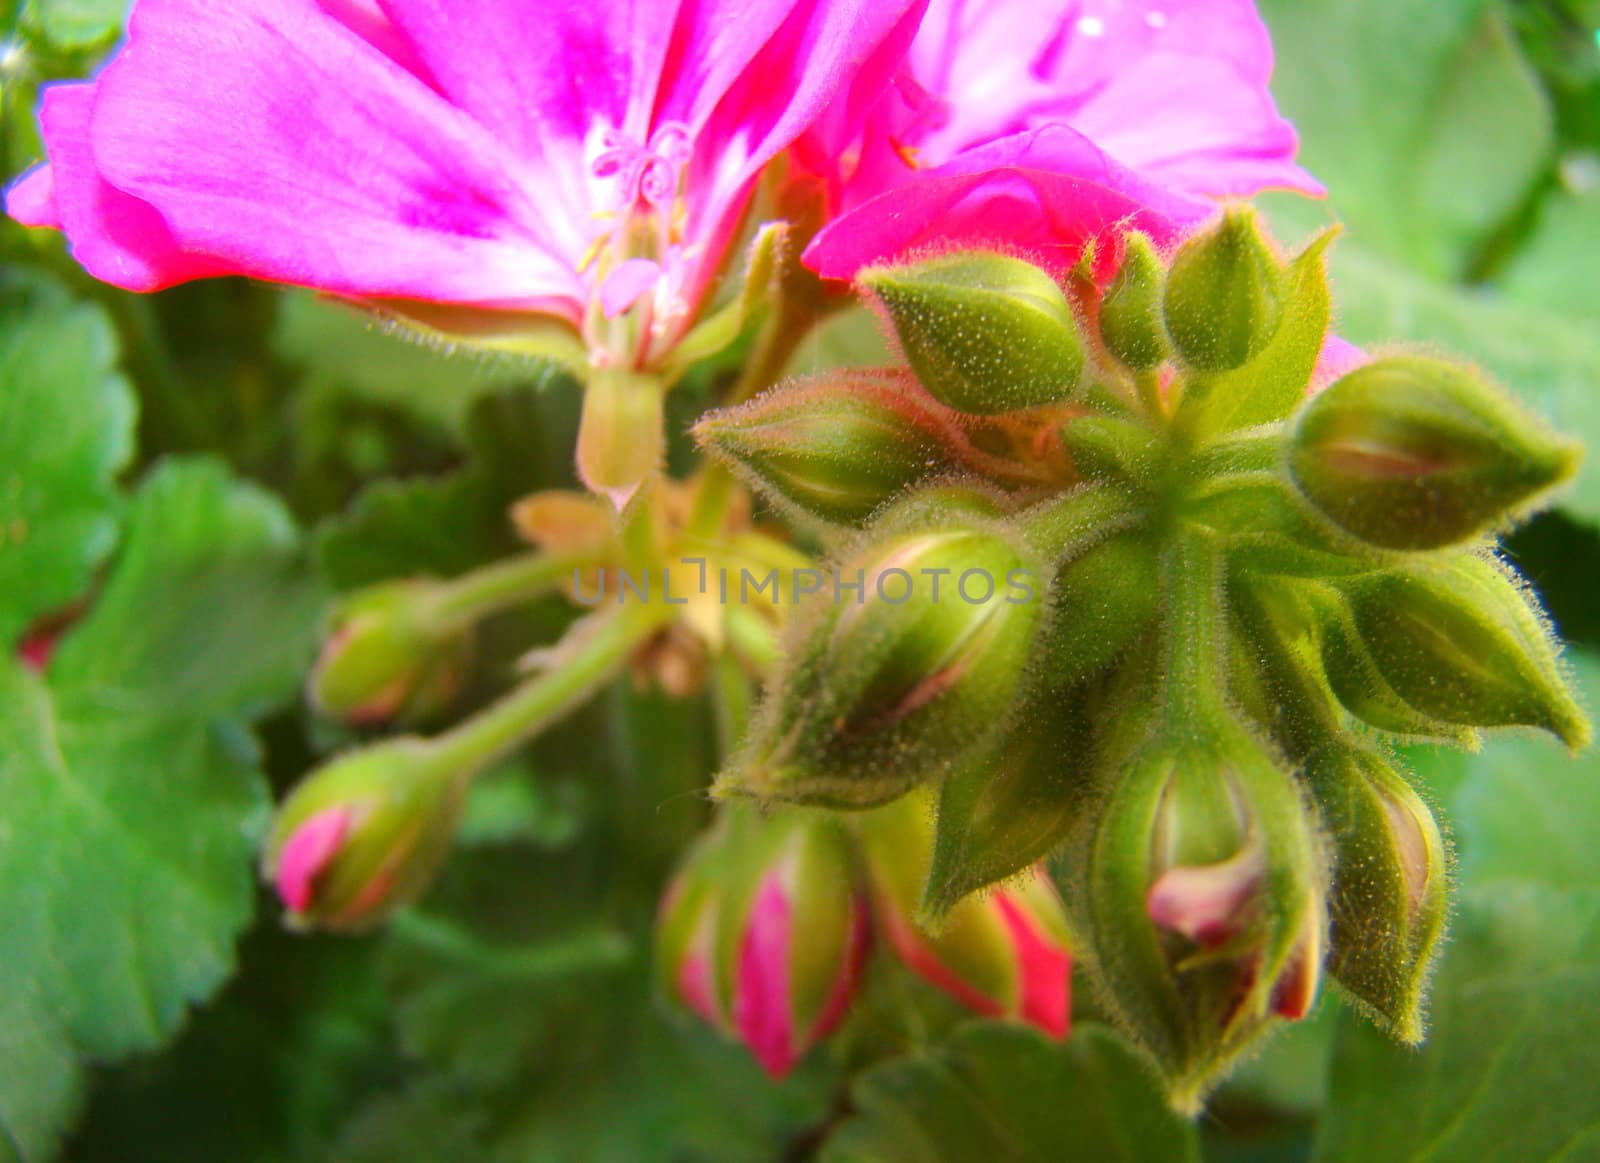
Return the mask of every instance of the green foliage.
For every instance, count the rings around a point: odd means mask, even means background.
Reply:
[[[1065,1044],[1054,1044],[1028,1028],[998,1024],[968,1024],[942,1046],[918,1056],[889,1062],[861,1076],[851,1090],[856,1113],[826,1141],[819,1163],[969,1163],[978,1159],[1024,1163],[1081,1159],[1098,1163],[1197,1163],[1200,1154],[1193,1127],[1167,1109],[1163,1095],[1141,1061],[1106,1028],[1080,1025]]]
[[[34,618],[52,612],[81,594],[115,543],[120,504],[114,478],[131,458],[135,404],[128,384],[115,373],[119,346],[107,315],[97,307],[72,300],[63,287],[39,274],[0,267],[0,590],[0,646],[9,646]]]
[[[247,721],[295,689],[307,660],[318,595],[297,567],[297,532],[279,504],[260,491],[234,482],[215,463],[171,463],[151,475],[132,500],[120,551],[87,615],[69,631],[42,677],[9,659],[0,662],[0,793],[7,805],[8,842],[0,851],[0,908],[7,917],[8,965],[22,998],[37,997],[39,1012],[18,1022],[25,1049],[46,1023],[57,1022],[79,1052],[104,1060],[155,1047],[173,1032],[189,1004],[210,994],[233,970],[233,942],[252,914],[255,853],[268,803]],[[44,1157],[49,1132],[29,1103],[10,1134],[23,1158]],[[16,1110],[10,1095],[43,1085],[23,1059],[6,1065],[0,1109]]]

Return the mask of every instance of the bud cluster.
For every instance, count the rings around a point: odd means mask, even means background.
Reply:
[[[1495,553],[1492,539],[1575,473],[1578,452],[1471,367],[1409,354],[1374,359],[1312,393],[1331,314],[1322,237],[1289,258],[1264,237],[1249,210],[1233,209],[1165,255],[1139,234],[1099,242],[1117,250],[1103,284],[1088,261],[1064,287],[1013,256],[966,253],[863,275],[911,371],[790,385],[701,423],[699,438],[778,504],[803,510],[831,537],[844,572],[1024,571],[1037,580],[1030,603],[939,601],[928,586],[901,604],[804,602],[789,626],[785,657],[745,747],[718,779],[717,794],[820,807],[898,811],[908,791],[937,802],[937,827],[917,881],[874,882],[873,895],[948,931],[977,892],[1053,858],[1078,953],[1107,1008],[1165,1071],[1176,1103],[1190,1107],[1274,1022],[1306,1015],[1326,972],[1401,1040],[1418,1041],[1427,971],[1445,923],[1448,851],[1432,813],[1395,758],[1391,740],[1417,737],[1468,746],[1485,727],[1537,727],[1578,749],[1590,731],[1559,662],[1559,646],[1529,589]],[[882,929],[914,966],[921,946]]]
[[[656,982],[663,997],[744,1044],[768,1073],[779,1079],[852,1013],[874,950],[978,1014],[1027,1022],[1054,1037],[1064,1037],[1069,1026],[1071,969],[1062,904],[1044,871],[1036,868],[991,893],[965,901],[932,931],[917,917],[917,901],[932,849],[932,811],[924,796],[910,795],[885,808],[849,819],[802,809],[782,809],[764,816],[743,805],[727,806],[689,854],[663,896],[657,928]]]

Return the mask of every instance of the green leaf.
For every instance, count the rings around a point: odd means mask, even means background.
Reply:
[[[541,384],[559,377],[555,368],[535,367],[526,361],[468,347],[452,348],[399,325],[309,292],[297,291],[284,296],[276,315],[272,346],[279,358],[304,369],[313,384],[333,385],[367,402],[397,406],[424,420],[459,434],[464,431],[475,401],[490,393],[532,379]]]
[[[1397,1045],[1365,1021],[1347,1013],[1337,1034],[1328,1101],[1315,1157],[1318,1163],[1574,1163],[1600,1156],[1600,1014],[1600,894],[1594,889],[1566,891],[1538,884],[1501,881],[1468,893],[1433,989],[1430,1038],[1419,1051]]]
[[[253,911],[256,846],[269,803],[246,720],[292,690],[308,657],[320,597],[304,576],[295,529],[280,506],[257,489],[234,482],[215,463],[171,463],[153,472],[133,500],[124,541],[101,596],[64,640],[44,678],[7,659],[0,660],[0,798],[5,804],[5,843],[0,846],[0,914],[6,918],[6,972],[36,996],[81,1054],[104,1060],[151,1048],[173,1033],[189,1004],[209,995],[233,969],[233,941]],[[0,1112],[14,1109],[19,1078],[0,1076]],[[37,1127],[24,1151],[41,1151]]]
[[[1600,850],[1594,839],[1600,832],[1600,753],[1593,750],[1574,758],[1542,739],[1513,737],[1492,741],[1483,752],[1466,759],[1466,774],[1454,798],[1452,817],[1456,825],[1461,877],[1468,884],[1482,884],[1496,878],[1525,878],[1562,888],[1593,888],[1600,884]],[[1600,659],[1591,654],[1576,655],[1574,671],[1590,709],[1600,705]]]
[[[380,482],[363,493],[343,516],[324,525],[318,536],[318,558],[324,574],[338,590],[355,588],[390,579],[416,575],[453,576],[516,550],[520,547],[509,517],[511,503],[532,492],[571,485],[571,458],[579,399],[577,390],[543,392],[525,388],[485,396],[474,404],[467,428],[468,465],[455,474],[438,478]]]
[[[1167,1107],[1162,1091],[1144,1063],[1108,1029],[1080,1025],[1064,1043],[1054,1043],[1027,1027],[997,1023],[973,1023],[962,1027],[947,1043],[918,1057],[891,1061],[868,1071],[852,1087],[857,1113],[829,1139],[820,1156],[822,1163],[969,1163],[976,1160],[1034,1161],[1093,1160],[1097,1163],[1199,1160],[1195,1130]]]
[[[409,1163],[486,1163],[491,1157],[482,1140],[483,1114],[472,1107],[465,1097],[440,1080],[428,1079],[363,1105],[349,1121],[325,1156],[327,1163],[390,1163],[402,1159]]]
[[[69,1121],[79,1102],[82,1080],[69,1039],[31,981],[17,979],[9,965],[0,967],[0,1163],[32,1163],[52,1157],[62,1127]]]
[[[1387,0],[1263,0],[1262,9],[1272,31],[1277,58],[1274,90],[1302,137],[1301,162],[1331,189],[1333,212],[1363,244],[1440,278],[1456,278],[1467,272],[1480,245],[1519,207],[1549,161],[1555,140],[1549,103],[1519,51],[1494,0],[1458,0],[1397,4]],[[1302,201],[1290,211],[1302,228],[1321,217],[1313,205]]]
[[[1583,193],[1562,193],[1545,200],[1538,226],[1501,277],[1500,286],[1507,295],[1523,303],[1563,315],[1600,319],[1600,279],[1595,276],[1595,240],[1600,237],[1600,189],[1592,188]]]
[[[108,318],[98,306],[74,301],[61,285],[20,268],[0,268],[0,649],[7,649],[32,620],[69,602],[87,587],[95,570],[115,544],[119,506],[114,479],[133,454],[134,399],[126,383],[116,374],[117,340]]]
[[[30,6],[38,27],[55,47],[68,50],[89,48],[104,43],[120,33],[130,5],[130,0],[32,0]]]

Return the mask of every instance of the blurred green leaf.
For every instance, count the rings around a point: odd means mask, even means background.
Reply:
[[[1600,761],[1592,754],[1575,759],[1537,738],[1493,738],[1482,753],[1456,761],[1461,774],[1448,782],[1460,858],[1458,879],[1466,888],[1431,994],[1428,1039],[1419,1050],[1398,1046],[1351,1011],[1338,1024],[1329,1096],[1317,1156],[1319,1163],[1458,1163],[1523,1163],[1600,1158],[1600,1092],[1593,1083],[1600,1070],[1600,847]],[[1600,693],[1600,658],[1580,654],[1574,666],[1590,707]]]
[[[465,1094],[452,1090],[444,1081],[429,1079],[411,1086],[397,1094],[385,1096],[365,1104],[351,1118],[325,1156],[328,1163],[486,1163],[490,1156],[481,1136],[484,1119]]]
[[[1303,137],[1302,162],[1330,188],[1332,210],[1360,243],[1434,276],[1453,280],[1467,274],[1481,245],[1520,206],[1550,162],[1554,141],[1550,107],[1494,0],[1448,0],[1396,3],[1391,0],[1263,0],[1261,7],[1273,33],[1277,60],[1274,90]],[[1323,215],[1303,200],[1286,210],[1305,229]]]
[[[0,966],[0,1163],[35,1163],[52,1157],[61,1131],[78,1105],[83,1080],[68,1036],[41,997],[34,982],[18,978],[9,964]]]
[[[1504,292],[1519,301],[1549,312],[1600,320],[1600,280],[1597,276],[1597,246],[1600,242],[1600,173],[1590,173],[1583,179],[1592,185],[1584,193],[1561,191],[1544,202],[1536,229],[1499,280]],[[1582,168],[1592,171],[1600,168],[1600,163],[1590,157]]]
[[[114,480],[133,454],[134,400],[128,385],[115,372],[118,351],[115,333],[101,308],[74,300],[63,287],[41,274],[17,268],[0,268],[0,649],[7,649],[33,619],[66,604],[88,587],[94,571],[115,545],[120,504]]]
[[[367,489],[342,516],[322,526],[318,539],[318,557],[325,576],[338,589],[354,588],[398,577],[420,575],[453,576],[522,547],[510,522],[508,509],[516,499],[536,491],[570,484],[570,457],[579,401],[575,385],[564,383],[563,390],[541,391],[525,388],[485,396],[474,404],[467,428],[467,467],[451,475],[434,478],[383,481]]]
[[[820,1157],[823,1163],[1025,1163],[1029,1161],[1092,1160],[1098,1163],[1199,1160],[1198,1143],[1193,1127],[1167,1107],[1163,1093],[1145,1064],[1106,1028],[1080,1025],[1064,1043],[1053,1043],[1026,1026],[975,1022],[961,1028],[948,1042],[918,1057],[888,1062],[857,1079],[852,1091],[858,1113],[831,1135]]]
[[[131,0],[27,0],[24,6],[25,19],[31,15],[32,21],[55,47],[66,50],[84,49],[105,43],[121,33]]]
[[[1467,892],[1432,992],[1429,1039],[1420,1050],[1399,1046],[1367,1022],[1347,1014],[1337,1035],[1328,1102],[1315,1158],[1322,1163],[1571,1163],[1600,1157],[1600,955],[1600,890],[1566,891],[1539,884],[1502,881]]]
[[[1451,816],[1455,823],[1462,881],[1473,886],[1499,878],[1523,878],[1562,888],[1600,888],[1600,850],[1595,841],[1600,832],[1600,752],[1593,750],[1574,758],[1543,738],[1511,737],[1492,741],[1481,753],[1466,759],[1466,774],[1455,796]],[[1600,705],[1600,657],[1580,653],[1571,658],[1585,705],[1592,710]]]
[[[261,491],[236,483],[212,462],[170,463],[153,473],[134,497],[123,542],[103,592],[58,649],[46,678],[8,659],[0,661],[0,796],[6,807],[0,862],[0,914],[6,918],[6,971],[32,989],[82,1054],[104,1060],[151,1048],[172,1034],[189,1004],[208,995],[233,969],[233,941],[253,911],[256,844],[269,805],[247,719],[291,691],[308,657],[319,596],[306,578],[295,529],[280,505]],[[0,1078],[0,1112],[12,1109],[18,1088],[38,1085],[7,1064]],[[19,1150],[42,1154],[38,1126]]]
[[[400,407],[425,420],[459,434],[464,431],[474,402],[488,393],[531,382],[544,387],[563,378],[558,368],[468,347],[452,349],[394,323],[307,291],[292,291],[284,295],[278,306],[272,344],[278,357],[305,370],[314,384],[333,385],[366,401]]]

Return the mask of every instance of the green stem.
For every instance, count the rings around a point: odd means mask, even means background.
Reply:
[[[726,522],[729,507],[733,496],[735,481],[731,470],[720,462],[713,461],[707,465],[702,475],[697,496],[685,530],[688,538],[694,541],[709,541],[715,538]]]
[[[557,589],[573,572],[597,564],[592,554],[527,554],[502,561],[443,583],[432,597],[429,612],[433,617],[452,626],[469,624],[487,615],[532,599]]]
[[[1166,424],[1166,405],[1163,398],[1159,374],[1154,371],[1137,372],[1137,384],[1139,400],[1149,419],[1159,428]]]
[[[1108,485],[1091,485],[1034,507],[1023,514],[1021,527],[1025,540],[1054,564],[1070,559],[1111,534],[1136,524],[1142,515],[1137,500],[1122,490]]]
[[[585,702],[612,678],[635,648],[657,630],[664,618],[662,608],[637,606],[595,620],[587,619],[577,624],[581,638],[568,638],[563,661],[434,740],[437,762],[463,779],[477,774]]]
[[[1165,709],[1176,729],[1185,730],[1214,718],[1222,708],[1222,671],[1227,651],[1226,616],[1221,607],[1223,558],[1218,542],[1204,530],[1191,527],[1178,530],[1162,564],[1162,594],[1165,613],[1162,649]]]

